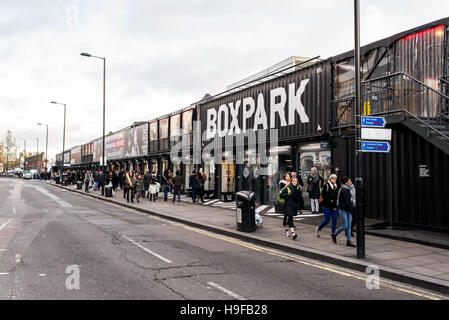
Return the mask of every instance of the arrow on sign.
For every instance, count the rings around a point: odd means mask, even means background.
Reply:
[[[362,141],[362,152],[367,152],[384,153],[388,153],[391,151],[391,147],[390,143],[386,142]]]

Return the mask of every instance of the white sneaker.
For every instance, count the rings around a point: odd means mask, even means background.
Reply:
[[[293,240],[296,240],[297,238],[297,236],[294,232],[293,234],[292,232]]]
[[[290,234],[288,230],[285,231],[285,235],[288,239],[290,236]]]

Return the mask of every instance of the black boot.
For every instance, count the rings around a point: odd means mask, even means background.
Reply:
[[[334,244],[337,244],[337,236],[335,234],[331,234],[332,242],[333,240]]]
[[[347,240],[347,247],[349,247],[356,248],[357,246],[352,243],[351,240]]]

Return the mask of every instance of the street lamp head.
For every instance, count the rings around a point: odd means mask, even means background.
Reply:
[[[42,126],[42,124],[41,123],[37,123],[38,126]]]
[[[53,104],[57,104],[58,103],[54,101],[50,102]]]
[[[90,57],[92,57],[92,55],[88,53],[81,53],[81,56]]]

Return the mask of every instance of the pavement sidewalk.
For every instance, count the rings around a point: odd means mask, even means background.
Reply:
[[[118,190],[113,198],[102,197],[99,191],[87,193],[83,191],[75,190],[73,186],[65,187],[47,182],[52,185],[140,211],[152,215],[158,216],[199,228],[211,231],[253,243],[296,254],[309,258],[360,271],[365,272],[368,266],[377,266],[380,270],[380,277],[449,294],[449,250],[426,246],[419,244],[379,237],[366,235],[366,259],[360,260],[356,258],[356,249],[346,247],[346,241],[344,234],[340,235],[340,240],[337,245],[332,244],[329,227],[322,230],[320,239],[315,237],[315,225],[296,222],[298,238],[296,241],[285,237],[281,219],[264,216],[263,228],[253,233],[244,233],[236,230],[236,213],[231,210],[184,202],[178,203],[164,202],[161,196],[156,203],[150,202],[146,199],[141,199],[140,203],[128,203],[123,197],[123,192]]]

